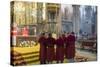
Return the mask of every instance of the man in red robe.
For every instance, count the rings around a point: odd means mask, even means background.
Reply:
[[[62,38],[64,42],[64,52],[66,55],[66,48],[65,47],[67,43],[67,38],[65,34],[62,34]]]
[[[74,62],[75,52],[75,36],[73,31],[72,33],[68,35],[66,41],[67,41],[66,43],[65,52],[66,50],[65,55],[69,62]]]
[[[67,38],[65,34],[62,34],[62,39],[64,40],[64,44],[66,44],[67,40]]]
[[[48,36],[47,41],[47,59],[48,63],[52,63],[55,58],[55,48],[54,47],[55,43],[55,39],[53,38],[51,32]]]
[[[64,41],[62,37],[63,36],[59,36],[59,37],[56,41],[56,60],[58,64],[60,60],[61,63],[63,63],[64,57]]]
[[[22,31],[22,35],[26,37],[29,35],[29,30],[28,26],[26,27],[24,27]]]
[[[47,52],[46,45],[46,40],[45,33],[42,33],[41,36],[38,41],[40,44],[40,51],[39,53],[40,55],[39,54],[40,64],[46,64],[46,50]]]

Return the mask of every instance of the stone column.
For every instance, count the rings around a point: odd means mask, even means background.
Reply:
[[[79,10],[80,6],[78,5],[72,5],[73,9],[73,14],[72,18],[73,26],[73,32],[74,32],[79,36],[80,23],[80,8]]]
[[[57,34],[61,33],[61,27],[62,29],[61,25],[62,27],[61,20],[61,4],[58,11],[57,22]]]

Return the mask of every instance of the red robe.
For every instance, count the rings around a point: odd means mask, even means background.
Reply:
[[[40,61],[45,61],[46,59],[46,50],[47,52],[46,47],[46,38],[44,37],[40,37],[39,41],[40,45],[40,50],[39,55],[40,53],[39,57]]]
[[[63,36],[64,45],[65,44],[67,43],[67,37]]]
[[[63,61],[64,59],[64,41],[60,36],[60,38],[56,40],[56,60],[59,61]]]
[[[24,27],[22,31],[22,35],[26,37],[27,37],[29,33],[29,29],[25,27]]]
[[[75,36],[71,35],[68,36],[66,42],[67,40],[65,50],[65,55],[67,59],[70,59],[75,57]]]
[[[47,61],[52,62],[55,58],[55,50],[54,46],[55,42],[55,39],[51,37],[47,38]]]
[[[67,43],[67,37],[63,36],[64,46],[64,52],[66,55],[66,50],[65,46]]]

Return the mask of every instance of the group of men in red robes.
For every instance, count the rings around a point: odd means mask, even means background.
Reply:
[[[40,64],[52,63],[55,59],[57,62],[58,63],[63,63],[64,59],[64,55],[66,58],[67,60],[68,58],[69,62],[72,62],[73,58],[74,60],[75,54],[75,37],[74,32],[71,33],[66,36],[64,33],[63,35],[59,35],[59,37],[57,39],[53,38],[51,33],[48,34],[48,37],[45,36],[45,33],[42,33],[38,41],[40,44],[40,55],[39,56],[40,60]]]

